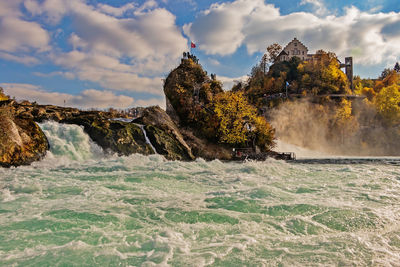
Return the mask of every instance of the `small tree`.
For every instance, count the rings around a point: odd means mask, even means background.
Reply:
[[[400,65],[397,61],[394,67],[394,69],[396,72],[400,72]]]
[[[381,80],[385,79],[391,72],[391,69],[389,68],[385,68],[382,72],[379,78]]]
[[[281,45],[275,43],[267,47],[268,57],[270,63],[274,63],[276,62],[277,58],[282,50],[282,49]]]

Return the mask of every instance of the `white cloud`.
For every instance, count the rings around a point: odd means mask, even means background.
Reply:
[[[232,89],[233,86],[239,82],[245,82],[248,80],[249,76],[246,75],[244,76],[232,78],[223,76],[217,76],[217,80],[220,80],[223,84],[223,88],[224,90],[228,90]]]
[[[18,18],[5,16],[5,17],[1,18],[0,27],[0,32],[1,36],[0,41],[0,49],[5,51],[14,52],[20,50],[24,51],[31,48],[36,49],[43,51],[48,49],[49,37],[48,33],[37,23],[25,21]]]
[[[0,1],[0,48],[1,58],[29,65],[38,63],[39,60],[28,54],[32,52],[44,52],[50,49],[49,43],[50,41],[50,37],[47,31],[39,24],[35,22],[25,20],[23,15],[18,8],[23,0],[15,0],[11,1]]]
[[[328,10],[325,6],[324,2],[321,0],[302,0],[300,4],[301,5],[305,5],[309,4],[313,6],[314,10],[314,11],[317,15],[322,16],[328,14]]]
[[[209,60],[208,58],[209,63],[215,66],[220,66],[221,64],[218,60],[210,58]]]
[[[109,6],[111,5],[103,4],[99,3],[97,6],[99,10],[106,14],[112,15],[117,17],[120,16],[124,15],[125,13],[134,9],[135,9],[135,4],[133,3],[128,3],[123,6],[119,7]]]
[[[225,55],[234,53],[236,50],[242,43],[245,37],[245,33],[242,29],[248,19],[247,17],[254,9],[263,4],[264,0],[240,0],[230,3],[214,4],[199,16],[194,23],[187,24],[183,27],[185,34],[191,37],[192,40],[199,44],[199,48],[204,50],[209,54],[216,54]],[[267,13],[263,15],[270,15]]]
[[[102,4],[95,6],[88,4],[82,0],[72,0],[68,1],[56,0],[46,0],[42,2],[34,0],[26,0],[25,6],[33,15],[45,17],[56,24],[62,17],[67,16],[71,19],[73,32],[68,40],[73,50],[61,52],[55,48],[49,58],[56,64],[76,74],[79,79],[95,82],[108,89],[146,92],[158,95],[162,94],[161,76],[175,66],[182,52],[187,49],[187,41],[182,35],[175,23],[175,16],[164,8],[158,8],[156,1],[151,0],[147,1],[141,6],[136,6],[132,3],[119,7],[114,7]],[[130,16],[118,17],[131,10]]]
[[[210,54],[229,55],[234,53],[242,45],[246,46],[248,53],[264,52],[268,45],[277,42],[284,46],[295,36],[306,44],[312,52],[321,49],[337,52],[338,57],[353,56],[356,63],[364,65],[377,64],[396,60],[400,55],[400,33],[394,26],[392,30],[385,28],[389,25],[400,25],[400,13],[393,12],[372,14],[367,12],[363,12],[354,7],[346,8],[341,16],[331,15],[323,17],[319,17],[312,13],[300,12],[284,15],[280,14],[279,9],[260,0],[236,0],[236,1],[219,4],[214,4],[207,10],[200,14],[195,21],[184,26],[185,33],[199,44],[199,48]],[[305,1],[317,5],[322,2],[313,0]]]
[[[106,88],[120,91],[145,92],[157,95],[163,94],[161,77],[157,77],[151,78],[139,75],[134,67],[131,65],[120,63],[117,58],[99,53],[82,52],[74,50],[68,53],[55,54],[51,56],[52,60],[58,65],[63,66],[71,70],[67,72],[70,76],[73,72],[78,79],[95,82]]]
[[[54,71],[56,72],[45,73],[37,72],[33,72],[32,74],[39,77],[48,77],[61,76],[67,79],[71,80],[76,78],[76,75],[74,73],[70,72]]]
[[[24,100],[28,99],[31,101],[35,101],[41,104],[50,104],[62,106],[64,105],[64,99],[66,102],[66,106],[75,107],[86,109],[93,108],[98,108],[102,109],[111,107],[118,108],[127,108],[133,106],[135,102],[134,98],[123,95],[116,95],[112,92],[108,91],[101,91],[92,89],[84,90],[78,95],[74,95],[63,93],[46,91],[39,86],[28,84],[4,83],[0,85],[5,89],[5,93],[19,100]]]
[[[16,62],[21,63],[27,65],[32,65],[40,63],[38,62],[40,61],[36,58],[28,55],[20,56],[0,51],[0,58],[7,60]]]
[[[143,99],[135,101],[134,106],[143,107],[153,106],[157,105],[164,109],[165,111],[166,107],[166,102],[164,97],[160,98]]]

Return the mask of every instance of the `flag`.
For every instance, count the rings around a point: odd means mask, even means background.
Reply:
[[[196,48],[196,44],[192,42],[191,43],[191,48]]]

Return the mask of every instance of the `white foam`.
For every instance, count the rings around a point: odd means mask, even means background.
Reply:
[[[53,121],[50,121],[39,124],[48,139],[50,146],[50,151],[47,156],[47,160],[56,161],[61,162],[65,164],[71,161],[76,161],[80,162],[104,157],[103,150],[91,140],[89,136],[84,132],[83,127],[77,125],[61,124]]]

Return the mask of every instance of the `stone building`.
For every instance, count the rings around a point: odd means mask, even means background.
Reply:
[[[315,59],[315,54],[308,54],[308,48],[301,42],[295,37],[292,41],[288,43],[278,56],[277,58],[277,62],[288,61],[293,57],[297,57],[304,61],[313,60]],[[353,91],[353,58],[351,57],[346,57],[345,59],[345,63],[343,64],[338,60],[340,67],[345,69],[345,73],[350,83],[350,87]]]
[[[296,56],[302,60],[308,60],[312,59],[313,55],[312,54],[308,54],[308,48],[301,42],[296,38],[295,38],[290,42],[288,43],[278,56],[278,61],[289,61],[292,57]]]

